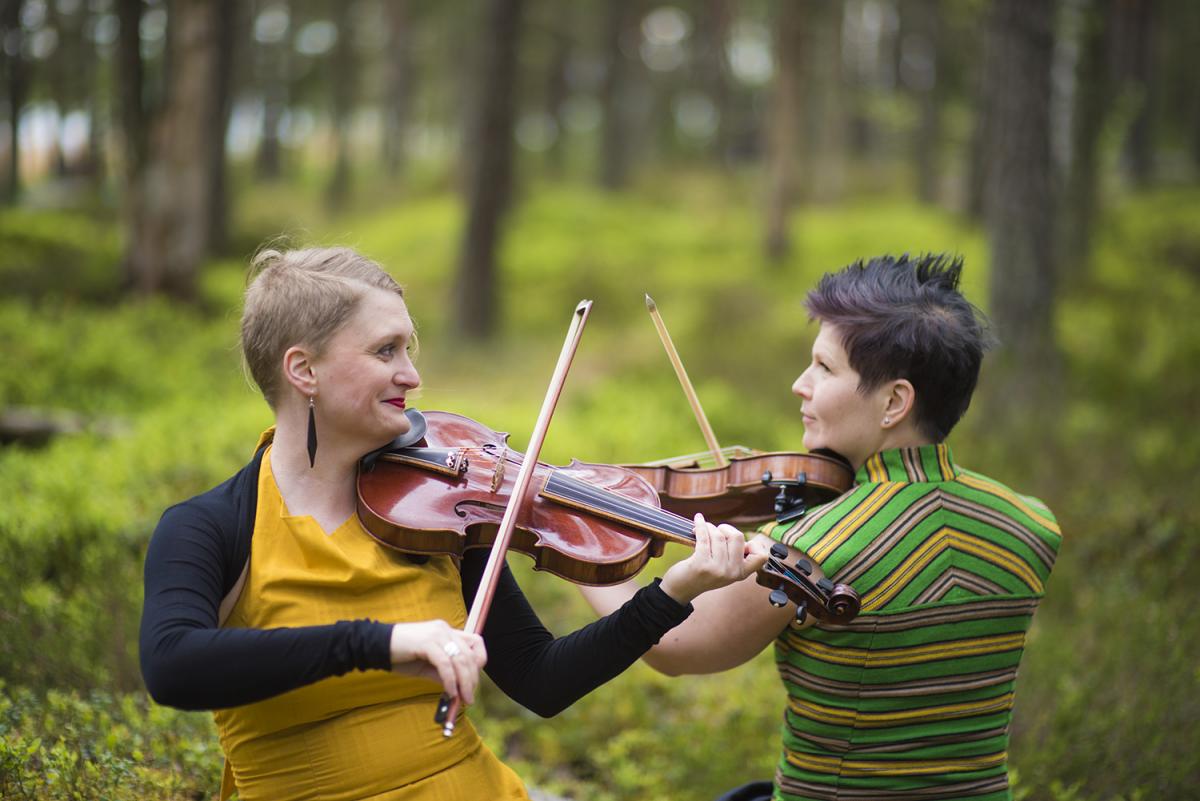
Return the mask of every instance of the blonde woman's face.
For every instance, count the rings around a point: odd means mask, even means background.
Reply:
[[[381,446],[409,430],[410,424],[404,413],[407,393],[419,386],[420,378],[410,356],[410,349],[414,344],[414,327],[403,299],[397,294],[372,287],[366,291],[354,315],[331,339],[324,353],[312,364],[317,380],[316,408],[321,436],[341,437],[361,445],[364,453]]]

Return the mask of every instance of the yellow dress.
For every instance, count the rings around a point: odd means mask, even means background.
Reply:
[[[297,799],[394,801],[528,799],[522,781],[485,746],[465,715],[450,738],[444,738],[432,716],[442,688],[433,681],[374,670],[352,671],[259,702],[214,712],[227,767],[242,801]],[[327,535],[312,517],[289,515],[272,474],[269,448],[262,458],[255,525],[246,584],[224,626],[258,628],[294,627],[365,618],[396,622],[442,619],[459,628],[466,620],[459,573],[449,557],[434,557],[420,566],[371,539],[355,516]]]

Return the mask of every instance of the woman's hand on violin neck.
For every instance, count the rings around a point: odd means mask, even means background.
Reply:
[[[672,566],[662,578],[661,588],[670,596],[681,603],[689,603],[702,593],[735,583],[757,572],[767,561],[770,552],[759,542],[747,543],[742,532],[730,525],[713,525],[698,514],[694,517],[695,549],[689,558]]]
[[[461,698],[467,704],[473,703],[480,672],[487,660],[486,650],[481,636],[454,628],[441,619],[414,623],[400,623],[393,626],[390,643],[392,670],[397,673],[425,678],[440,682],[448,695]]]

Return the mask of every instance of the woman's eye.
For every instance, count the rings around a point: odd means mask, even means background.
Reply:
[[[387,344],[380,348],[378,352],[380,356],[390,356],[394,354],[395,350],[395,346],[392,344]]]

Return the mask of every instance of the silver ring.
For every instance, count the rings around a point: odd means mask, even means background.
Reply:
[[[458,655],[462,651],[455,642],[451,641],[444,644],[443,649],[447,655],[452,658]]]

